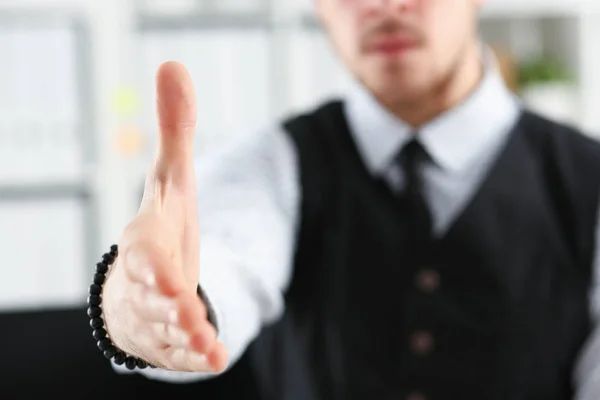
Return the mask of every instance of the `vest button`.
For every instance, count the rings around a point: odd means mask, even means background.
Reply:
[[[424,292],[430,294],[434,292],[439,288],[440,284],[440,278],[439,273],[431,269],[422,269],[417,276],[416,284],[419,289]]]
[[[427,400],[425,396],[422,393],[418,392],[413,392],[407,396],[406,400]]]
[[[428,332],[420,331],[422,332],[416,332],[412,334],[411,341],[411,349],[415,354],[423,356],[429,354],[432,350],[434,346],[434,339],[432,334]]]

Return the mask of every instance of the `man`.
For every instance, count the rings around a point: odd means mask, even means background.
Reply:
[[[595,244],[600,164],[600,147],[583,135],[524,111],[503,84],[489,56],[482,52],[475,31],[480,0],[317,0],[316,7],[338,53],[359,83],[344,103],[333,102],[227,147],[202,162],[195,177],[192,147],[196,113],[189,76],[179,64],[165,63],[157,74],[158,111],[160,130],[159,156],[149,176],[140,211],[121,237],[119,255],[103,289],[103,310],[106,329],[116,347],[159,368],[142,371],[149,376],[175,381],[200,379],[222,372],[247,350],[265,399],[572,399],[595,399],[600,393],[600,334],[595,334],[595,318],[600,315],[591,298],[598,273]]]

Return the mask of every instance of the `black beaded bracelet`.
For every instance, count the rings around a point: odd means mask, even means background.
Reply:
[[[96,271],[93,278],[93,282],[89,288],[88,305],[87,314],[90,319],[90,325],[93,330],[93,337],[97,342],[97,346],[108,360],[112,359],[115,364],[120,365],[125,365],[127,369],[132,370],[136,368],[156,368],[156,367],[139,358],[127,354],[116,347],[109,337],[104,325],[104,320],[102,316],[102,292],[103,288],[109,268],[115,261],[118,256],[118,245],[112,245],[108,253],[103,254],[102,261],[96,264]],[[215,328],[218,335],[218,326],[216,316],[213,307],[199,284],[197,290],[197,294],[204,303],[207,309],[207,316],[208,320]]]
[[[114,262],[118,255],[118,245],[112,245],[108,253],[103,254],[102,261],[96,264],[96,271],[93,278],[93,282],[89,288],[88,305],[87,314],[90,319],[90,325],[93,330],[93,337],[97,342],[97,346],[108,360],[112,359],[115,364],[120,365],[125,365],[127,369],[132,370],[136,368],[144,369],[148,367],[153,368],[156,367],[139,358],[127,354],[116,347],[108,335],[104,325],[104,320],[102,316],[102,294],[103,286],[106,280],[106,275],[110,267]]]

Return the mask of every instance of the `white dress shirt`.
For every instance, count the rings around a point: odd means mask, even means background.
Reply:
[[[275,321],[284,311],[283,296],[291,276],[300,205],[299,174],[294,144],[279,125],[250,135],[228,141],[199,160],[197,165],[201,239],[200,281],[215,309],[220,330],[220,339],[226,344],[232,364],[236,361],[265,324]],[[432,213],[436,233],[442,236],[474,194],[506,140],[520,113],[520,103],[505,86],[500,74],[494,68],[488,68],[480,85],[462,104],[420,128],[418,134],[433,163],[423,167],[425,196]],[[415,130],[381,107],[365,89],[358,85],[345,100],[345,111],[351,132],[366,166],[373,175],[383,176],[394,190],[402,190],[404,176],[393,160]],[[579,400],[595,400],[600,397],[600,327],[589,341],[574,374]],[[177,382],[184,382],[205,378],[212,375],[147,369],[139,372],[149,377]],[[596,284],[591,297],[594,322],[600,318],[600,285]],[[600,257],[596,258],[597,273],[600,277]]]

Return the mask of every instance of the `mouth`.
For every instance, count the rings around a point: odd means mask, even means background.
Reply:
[[[407,52],[416,48],[419,43],[417,39],[403,36],[394,36],[380,37],[374,40],[369,44],[368,49],[369,53],[387,56],[396,56]]]

